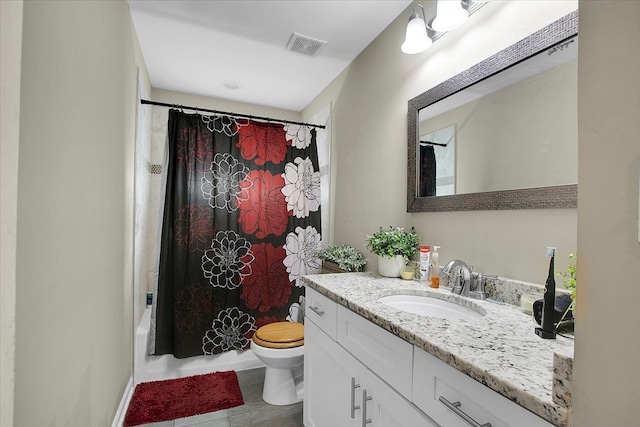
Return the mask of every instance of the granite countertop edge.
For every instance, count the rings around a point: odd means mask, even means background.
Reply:
[[[526,351],[526,342],[540,344],[533,336],[534,323],[515,306],[494,304],[451,295],[448,289],[433,290],[421,282],[387,278],[368,272],[362,273],[312,275],[301,278],[304,284],[393,334],[422,349],[479,382],[556,426],[564,427],[568,425],[569,409],[553,400],[553,363],[556,351],[564,356],[573,354],[573,343],[569,340],[553,340],[550,358],[545,358],[539,372],[530,372],[530,378],[520,378],[531,369],[519,369],[518,360],[528,360],[533,356]],[[450,322],[443,319],[430,318],[392,309],[377,301],[380,296],[396,294],[427,294],[444,299],[456,298],[456,302],[473,307],[485,312],[486,323]],[[527,335],[524,341],[514,340],[512,348],[508,344],[508,327],[515,323],[521,329],[531,327],[531,336]],[[498,360],[483,359],[479,361],[470,354],[474,351],[496,355]],[[503,339],[497,349],[486,344],[501,335]]]

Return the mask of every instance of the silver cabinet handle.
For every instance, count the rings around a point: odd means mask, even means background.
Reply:
[[[469,424],[474,427],[492,427],[491,423],[480,424],[460,409],[461,405],[460,401],[453,402],[448,401],[445,397],[441,396],[438,399],[438,400]]]
[[[368,401],[372,400],[372,396],[368,396],[367,394],[367,390],[363,388],[363,398],[362,403],[363,407],[362,412],[362,427],[366,427],[367,424],[372,423],[372,419],[367,419],[367,413],[366,415],[367,409],[367,401]]]
[[[356,380],[352,376],[351,381],[351,418],[355,420],[355,411],[361,407],[359,405],[355,405],[355,389],[360,387],[360,385],[356,384]]]
[[[310,305],[309,308],[319,316],[323,316],[324,315],[324,311],[320,310],[319,307],[315,306],[315,307]]]

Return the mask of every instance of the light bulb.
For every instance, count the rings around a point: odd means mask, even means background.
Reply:
[[[445,32],[453,30],[462,24],[468,17],[468,11],[463,8],[461,2],[458,0],[438,0],[437,5],[437,16],[433,21],[431,27],[438,32]]]
[[[414,17],[409,22],[407,26],[405,40],[401,47],[402,52],[409,54],[415,54],[423,52],[431,46],[432,40],[428,37],[424,20],[418,17]]]

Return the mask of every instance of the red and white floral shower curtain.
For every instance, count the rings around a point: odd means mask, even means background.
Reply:
[[[321,244],[320,215],[320,179],[314,128],[302,125],[267,123],[224,116],[205,116],[170,110],[168,129],[169,151],[158,286],[155,306],[155,354],[172,354],[178,358],[246,349],[253,333],[259,326],[276,321],[297,319],[304,292],[299,279],[302,275],[318,273],[321,266],[316,254]]]

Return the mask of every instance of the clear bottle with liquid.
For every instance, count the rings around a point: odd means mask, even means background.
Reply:
[[[439,246],[433,246],[433,250],[431,254],[431,258],[432,264],[431,266],[430,285],[431,288],[439,288],[440,280],[439,256],[438,252]]]

